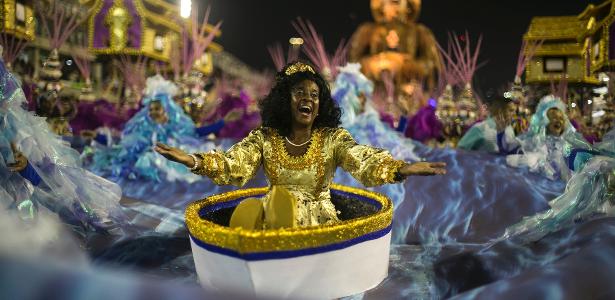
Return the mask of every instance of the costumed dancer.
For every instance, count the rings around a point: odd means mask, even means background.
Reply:
[[[216,136],[218,138],[240,139],[246,137],[251,131],[260,125],[260,116],[258,112],[250,109],[253,101],[247,93],[239,88],[227,87],[226,79],[222,78],[217,83],[216,91],[221,100],[213,113],[208,119],[208,126]]]
[[[167,161],[153,151],[153,146],[158,142],[162,142],[194,151],[207,151],[214,148],[214,144],[210,142],[204,142],[198,137],[209,135],[212,129],[207,127],[196,128],[193,122],[172,99],[178,88],[171,82],[158,75],[147,78],[146,87],[144,91],[143,108],[132,118],[126,123],[121,139],[118,144],[106,149],[102,148],[94,151],[90,169],[97,173],[114,180],[119,180],[120,178],[153,180],[159,182],[163,180],[168,181],[181,181],[194,182],[201,179],[186,170],[179,164]]]
[[[507,156],[478,151],[470,152],[448,148],[424,149],[418,146],[414,152],[428,160],[444,161],[451,166],[447,175],[429,180],[418,178],[405,183],[405,198],[413,201],[404,201],[395,212],[393,238],[395,243],[429,243],[455,240],[462,242],[484,242],[500,236],[509,225],[519,221],[523,216],[532,215],[546,208],[548,201],[560,195],[565,184],[559,180],[551,180],[538,174],[530,174],[529,170],[509,167],[506,162]],[[494,127],[491,141],[497,146],[497,132]],[[441,101],[438,106],[442,106],[447,102]]]
[[[512,125],[516,107],[514,103],[504,98],[496,98],[490,104],[489,108],[490,114],[487,119],[476,124],[467,131],[458,143],[458,148],[466,150],[475,150],[506,155],[515,153],[520,150],[520,143],[516,136]]]
[[[329,188],[337,167],[341,167],[367,186],[373,186],[403,181],[409,175],[433,175],[445,173],[445,164],[424,162],[410,164],[395,159],[385,150],[357,144],[349,132],[339,127],[341,111],[332,98],[326,80],[312,66],[298,62],[287,66],[277,74],[275,86],[261,104],[262,127],[251,132],[249,136],[225,152],[215,151],[204,153],[188,154],[178,149],[162,144],[157,145],[156,150],[169,159],[184,164],[195,173],[208,176],[218,185],[230,184],[242,186],[254,176],[259,167],[263,165],[271,188],[264,201],[254,199],[246,200],[239,205],[231,219],[231,227],[235,218],[245,228],[272,228],[331,224],[339,221],[338,213],[331,202]]]
[[[436,114],[437,103],[435,99],[429,99],[427,105],[419,109],[416,114],[408,119],[405,127],[404,134],[407,137],[428,145],[435,145],[436,141],[442,140],[442,128],[443,126]]]
[[[26,99],[21,88],[13,76],[6,69],[4,63],[0,61],[0,149],[1,153],[0,168],[0,187],[1,201],[5,208],[18,210],[23,219],[34,219],[40,211],[48,211],[58,214],[64,222],[87,230],[92,228],[97,229],[106,228],[113,223],[121,222],[122,216],[119,206],[121,191],[119,186],[83,169],[80,164],[79,154],[68,146],[62,139],[51,132],[45,119],[24,110]]]
[[[446,177],[428,178],[416,178],[401,185],[387,185],[376,188],[387,194],[396,204],[392,239],[394,243],[403,243],[428,242],[438,239],[456,239],[468,241],[475,241],[487,235],[488,239],[501,235],[506,226],[518,220],[521,216],[533,214],[545,207],[548,200],[561,193],[563,185],[546,179],[542,180],[539,176],[529,176],[525,170],[517,170],[507,167],[503,157],[494,157],[487,154],[460,152],[452,149],[432,150],[417,143],[411,151],[399,153],[416,153],[418,157],[424,157],[428,160],[445,161],[452,167]],[[360,138],[375,139],[375,146],[380,147],[386,141],[391,142],[395,139],[385,139],[378,141],[379,137],[368,136],[364,133],[358,132],[357,140],[361,143],[370,143]],[[353,185],[359,185],[348,174],[340,171],[336,176],[336,182]],[[523,189],[523,192],[515,194],[513,203],[499,200],[501,193]],[[359,111],[361,106],[349,109],[343,107],[342,124],[346,126],[346,111]],[[355,92],[355,101],[350,103],[362,102],[359,92]],[[382,147],[386,149],[404,149],[397,145]],[[493,172],[499,175],[486,178],[481,175]],[[499,226],[480,226],[480,224],[489,224],[500,221]],[[365,129],[377,123],[362,122]],[[493,210],[501,210],[502,213],[492,213]],[[413,201],[401,201],[405,198]]]
[[[588,160],[588,155],[581,152],[571,157],[572,149],[590,149],[591,147],[580,134],[578,134],[566,116],[566,105],[558,98],[550,95],[543,98],[539,103],[534,114],[531,119],[529,131],[519,137],[523,154],[514,154],[507,156],[507,163],[512,167],[526,166],[533,172],[539,172],[552,179],[560,178],[566,180],[570,178],[571,174],[584,161]]]

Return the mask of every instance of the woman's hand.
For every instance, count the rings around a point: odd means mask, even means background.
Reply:
[[[405,177],[408,176],[425,176],[442,175],[446,174],[446,163],[442,162],[419,162],[411,164],[407,164],[403,166],[399,169],[399,174]]]
[[[166,158],[172,161],[180,163],[190,168],[194,167],[196,163],[192,157],[186,153],[179,149],[166,145],[162,143],[157,143],[154,150],[159,153]]]
[[[509,117],[504,113],[499,113],[493,117],[494,121],[495,121],[496,127],[497,132],[502,132],[512,123],[512,119]]]
[[[21,153],[13,143],[11,143],[11,148],[13,153],[14,161],[13,163],[8,163],[8,165],[9,171],[16,172],[20,172],[24,170],[27,166],[28,162],[27,158]]]

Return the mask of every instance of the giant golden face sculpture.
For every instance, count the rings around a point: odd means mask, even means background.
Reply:
[[[371,79],[376,82],[376,89],[382,80],[382,73],[389,72],[394,74],[395,82],[398,92],[401,92],[403,86],[411,82],[423,82],[424,94],[429,95],[436,85],[438,75],[441,68],[441,60],[436,41],[431,31],[426,27],[416,22],[420,11],[421,4],[420,0],[371,0],[371,7],[375,22],[363,23],[352,36],[349,54],[350,61],[361,62],[363,73]]]
[[[397,20],[403,22],[415,21],[420,13],[421,4],[421,0],[373,0],[369,2],[373,16],[377,23],[390,22]]]

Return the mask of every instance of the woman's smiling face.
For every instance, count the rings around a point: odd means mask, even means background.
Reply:
[[[560,109],[556,108],[552,108],[547,111],[547,116],[549,120],[547,127],[547,134],[555,136],[561,136],[565,129],[566,124],[565,123],[565,118],[564,114]]]
[[[299,125],[308,127],[312,126],[318,114],[319,108],[319,100],[320,90],[318,85],[314,81],[306,79],[296,84],[290,89],[291,101],[290,103],[292,116],[294,125]]]

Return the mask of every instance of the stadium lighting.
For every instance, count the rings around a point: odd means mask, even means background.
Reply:
[[[180,15],[182,18],[186,18],[190,17],[192,6],[192,0],[181,0],[180,5]]]

